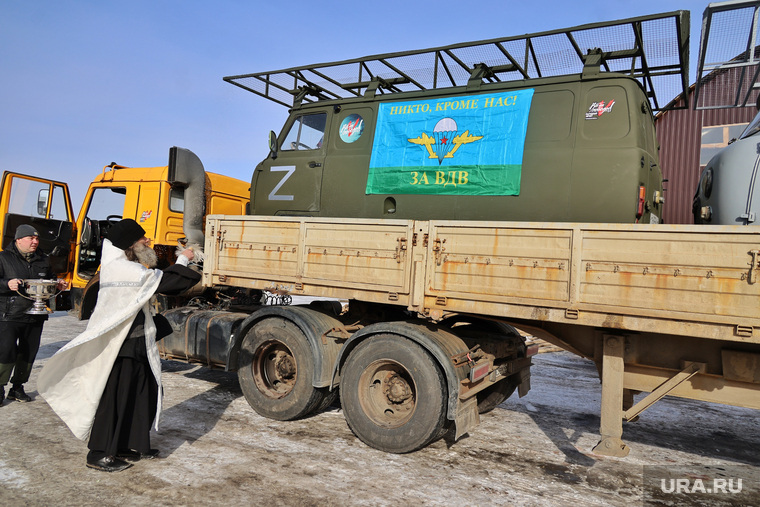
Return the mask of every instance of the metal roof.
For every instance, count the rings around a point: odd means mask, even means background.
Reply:
[[[695,109],[708,109],[755,106],[760,86],[758,75],[760,71],[760,51],[758,51],[758,13],[760,9],[760,1],[751,1],[742,0],[712,3],[704,10],[697,77],[695,88]],[[734,82],[732,87],[711,87],[703,89],[706,82],[721,75],[724,82]]]
[[[653,110],[659,111],[678,94],[688,95],[688,53],[689,11],[675,11],[666,13],[592,24],[526,35],[456,44],[435,48],[377,55],[336,62],[316,64],[273,71],[223,77],[228,82],[287,107],[301,103],[360,97],[368,93],[385,94],[457,87],[470,84],[515,81],[528,81],[533,79],[582,73],[585,67],[599,65],[600,72],[618,72],[638,79],[649,97]]]

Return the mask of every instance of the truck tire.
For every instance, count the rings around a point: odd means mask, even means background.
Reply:
[[[270,317],[259,322],[252,327],[243,339],[241,346],[238,379],[245,398],[255,411],[265,417],[277,420],[292,420],[304,417],[318,409],[332,395],[327,388],[314,388],[312,381],[315,367],[311,349],[302,331],[293,323],[285,319],[277,317]]]
[[[445,433],[446,421],[447,393],[446,381],[441,370],[429,353],[416,343],[399,335],[381,334],[369,338],[356,346],[347,358],[342,376],[340,392],[341,404],[348,426],[357,437],[369,446],[382,451],[394,453],[407,453],[421,448]]]
[[[507,399],[513,394],[516,388],[516,385],[508,379],[504,379],[476,394],[478,411],[481,415],[490,412]]]
[[[78,315],[78,320],[88,320],[91,316],[97,302],[99,290],[99,277],[100,273],[98,272],[88,282],[84,289],[80,304]]]

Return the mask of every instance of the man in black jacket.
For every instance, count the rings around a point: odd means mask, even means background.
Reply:
[[[5,385],[11,380],[12,386],[8,393],[8,399],[24,402],[28,402],[32,399],[25,393],[23,385],[28,381],[34,360],[39,348],[43,324],[48,315],[30,315],[25,312],[33,306],[33,301],[21,296],[17,291],[24,286],[24,279],[48,279],[52,277],[51,268],[47,255],[38,250],[39,240],[39,233],[34,227],[24,224],[17,228],[14,241],[7,246],[0,254],[0,406],[5,398]],[[58,280],[59,289],[65,286],[64,280]]]

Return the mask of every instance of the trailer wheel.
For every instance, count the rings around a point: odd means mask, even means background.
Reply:
[[[354,434],[366,444],[381,451],[396,453],[407,453],[421,448],[444,433],[446,421],[447,388],[443,373],[434,360],[420,345],[403,337],[385,334],[372,337],[361,343],[348,356],[342,377],[340,395],[342,408],[348,425]]]
[[[327,388],[315,388],[311,382],[315,368],[312,353],[307,340],[303,333],[295,324],[282,318],[272,317],[259,322],[250,329],[243,340],[241,346],[238,379],[245,398],[254,410],[262,416],[277,420],[291,420],[307,416],[321,406],[326,397],[331,395]]]
[[[491,411],[511,396],[514,392],[517,386],[509,380],[505,379],[476,394],[478,411],[481,415]]]

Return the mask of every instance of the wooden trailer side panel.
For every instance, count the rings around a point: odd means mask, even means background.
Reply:
[[[760,285],[749,283],[748,278],[752,258],[750,251],[760,248],[757,234],[705,233],[584,230],[582,234],[581,284],[579,301],[584,304],[616,307],[638,312],[650,312],[664,309],[676,318],[685,314],[730,317],[738,322],[745,317],[756,318],[760,315]]]
[[[257,288],[282,293],[355,299],[407,306],[409,310],[437,319],[453,312],[517,319],[719,339],[760,342],[760,231],[756,228],[618,224],[588,224],[342,219],[292,217],[214,217],[209,218],[205,283]]]
[[[453,222],[430,222],[425,311],[434,317],[449,312],[476,313],[507,318],[554,322],[669,334],[694,335],[716,338],[760,341],[760,283],[757,279],[760,230],[744,227],[713,227],[657,225]]]
[[[372,301],[391,301],[406,305],[410,290],[411,264],[407,250],[413,239],[413,221],[399,221],[308,219],[295,217],[213,216],[208,218],[204,280],[205,285],[220,284],[266,290],[278,293],[361,299]]]
[[[432,225],[431,230],[433,262],[428,262],[430,279],[429,289],[437,295],[476,300],[536,300],[546,303],[563,305],[570,301],[570,273],[572,238],[572,230],[567,230],[482,226]]]

